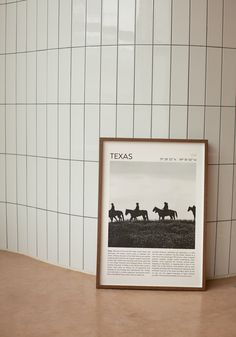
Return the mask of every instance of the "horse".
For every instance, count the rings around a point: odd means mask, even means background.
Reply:
[[[169,209],[163,210],[165,209],[159,209],[158,207],[154,207],[153,210],[153,212],[158,213],[159,217],[159,221],[160,219],[164,220],[167,215],[168,217],[169,215],[170,219],[175,220],[178,216],[176,211],[174,210]]]
[[[196,207],[194,204],[191,208],[191,206],[188,207],[188,212],[191,211],[192,211],[194,217],[194,221],[195,221],[196,211]]]
[[[137,217],[143,216],[143,220],[149,220],[148,215],[148,214],[147,210],[136,210],[126,209],[125,214],[126,215],[130,214],[131,218],[130,217],[130,221],[135,220],[137,220]]]
[[[124,221],[124,216],[122,211],[118,210],[109,210],[109,216],[112,223],[114,218],[117,221]]]

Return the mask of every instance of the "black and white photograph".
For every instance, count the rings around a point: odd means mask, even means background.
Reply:
[[[155,248],[195,249],[195,243],[196,189],[196,164],[191,162],[128,162],[113,161],[110,166],[110,198],[109,221],[109,230],[108,247]]]
[[[205,286],[205,237],[207,166],[207,141],[203,140],[120,138],[100,138],[99,178],[99,194],[98,213],[97,288],[155,289],[160,288],[170,289],[203,290]]]

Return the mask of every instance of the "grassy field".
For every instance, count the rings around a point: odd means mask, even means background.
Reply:
[[[157,220],[153,221],[139,221],[109,222],[109,236],[108,243],[109,247],[122,247],[145,248],[168,248],[191,249],[195,249],[195,223],[190,220]]]

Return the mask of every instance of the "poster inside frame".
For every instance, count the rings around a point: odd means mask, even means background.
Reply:
[[[206,206],[207,164],[207,140],[188,140],[108,138],[100,138],[99,185],[98,229],[97,273],[96,282],[97,288],[155,289],[205,290],[205,228]]]

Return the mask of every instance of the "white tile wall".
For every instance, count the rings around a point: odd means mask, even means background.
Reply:
[[[222,44],[222,26],[223,18],[222,14],[223,4],[223,0],[208,0],[208,17],[207,38],[207,44],[210,46],[221,46]]]
[[[235,119],[236,63],[235,0],[152,0],[148,2],[144,0],[24,0],[11,2],[0,1],[0,216],[0,248],[21,252],[57,264],[95,274],[96,258],[98,160],[98,136],[122,137],[196,138],[209,140],[209,163],[207,233],[207,278],[236,274],[235,259],[236,176],[235,171],[236,158],[235,153],[236,140]]]
[[[5,15],[6,10],[6,6],[0,6],[0,31],[2,32],[0,36],[0,53],[4,53],[5,51],[5,39],[6,19],[6,13]]]
[[[157,0],[159,1],[154,1],[154,20],[153,24],[154,28],[154,43],[161,44],[170,44],[171,42],[172,30],[171,26],[172,22],[172,1],[170,0]]]

